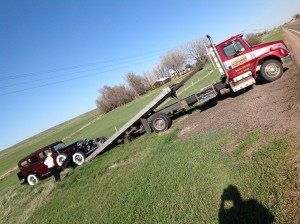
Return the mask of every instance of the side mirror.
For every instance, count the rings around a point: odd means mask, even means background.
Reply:
[[[237,56],[241,54],[245,51],[245,48],[240,48],[242,49],[237,50],[235,56]]]

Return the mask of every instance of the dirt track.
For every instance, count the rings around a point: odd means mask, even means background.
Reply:
[[[202,113],[193,113],[186,118],[176,123],[173,127],[178,127],[182,129],[181,138],[187,138],[201,134],[226,129],[234,129],[243,131],[250,131],[256,129],[269,133],[294,133],[294,137],[300,134],[300,69],[296,62],[300,59],[300,55],[292,54],[294,61],[288,65],[288,68],[280,79],[271,83],[266,83],[260,81],[251,89],[238,94],[232,94],[217,100],[217,102],[199,108]],[[299,48],[300,38],[293,37],[290,31],[285,30],[284,34],[286,38],[286,42],[289,48],[294,50],[292,52],[297,52],[297,46]],[[300,140],[296,140],[299,144]]]

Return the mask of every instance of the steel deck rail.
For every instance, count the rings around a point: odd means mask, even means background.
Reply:
[[[199,71],[203,69],[204,65],[199,65],[194,71],[189,74],[180,82],[173,86],[164,88],[160,94],[158,95],[147,105],[139,112],[124,125],[116,132],[105,142],[100,146],[85,159],[87,162],[91,160],[104,150],[109,149],[117,143],[118,139],[120,139],[129,128],[138,123],[139,123],[141,118],[146,118],[146,120],[151,112],[152,112],[160,105],[166,100],[170,97],[175,94],[178,89],[182,87],[185,82],[193,76]]]

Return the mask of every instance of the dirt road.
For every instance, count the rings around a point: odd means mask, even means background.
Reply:
[[[286,26],[284,30],[287,41],[290,45],[290,49],[294,58],[295,62],[300,66],[300,23],[299,23],[291,25],[287,26]]]
[[[288,68],[280,79],[271,83],[266,83],[260,81],[251,89],[238,94],[232,94],[218,100],[217,102],[206,105],[198,108],[202,113],[193,113],[186,118],[176,123],[173,127],[178,127],[182,129],[181,138],[186,138],[205,133],[217,131],[224,129],[234,129],[243,131],[250,131],[256,129],[269,133],[283,133],[288,132],[300,134],[300,69],[296,62],[300,59],[300,50],[296,50],[300,47],[300,38],[292,32],[285,29],[284,33],[288,47],[292,50],[292,54],[294,61],[288,65]]]

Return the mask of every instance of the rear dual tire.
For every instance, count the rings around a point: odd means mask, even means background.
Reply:
[[[156,132],[161,132],[165,131],[170,127],[172,122],[170,117],[167,114],[163,113],[158,113],[153,115],[150,121],[150,125],[153,131],[154,130]]]

